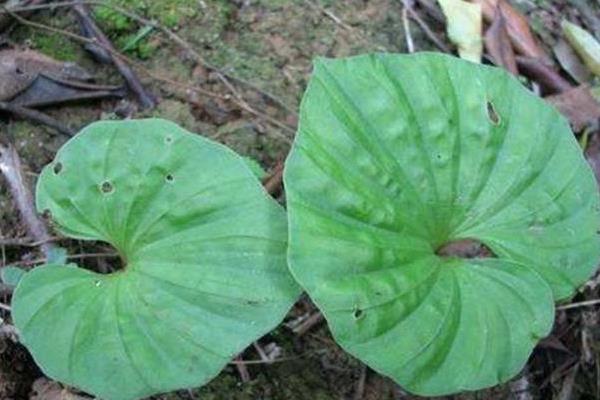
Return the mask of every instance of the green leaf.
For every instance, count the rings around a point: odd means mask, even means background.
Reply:
[[[553,300],[566,298],[593,273],[600,257],[599,216],[600,202],[595,179],[563,117],[504,71],[439,54],[423,53],[411,56],[376,54],[336,60],[318,60],[302,103],[298,136],[286,164],[284,179],[288,204],[290,240],[288,258],[292,272],[323,312],[338,342],[349,352],[416,394],[437,395],[486,387],[508,380],[522,368],[537,341],[549,333],[553,318]],[[446,244],[468,239],[479,241],[492,250],[496,257],[471,259],[439,256],[436,251]]]
[[[583,60],[585,64],[595,76],[600,76],[600,43],[591,34],[580,27],[566,20],[562,21],[562,29],[568,41]]]
[[[62,265],[66,264],[67,260],[67,250],[61,247],[53,247],[49,250],[46,262],[47,263],[49,264]]]
[[[156,119],[113,122],[98,122],[87,127],[59,151],[54,162],[43,170],[37,186],[37,206],[40,211],[49,210],[60,231],[74,238],[106,241],[117,249],[126,265],[123,270],[105,276],[85,269],[51,265],[34,269],[25,276],[15,291],[13,302],[13,317],[24,343],[46,375],[109,400],[142,398],[155,393],[201,385],[216,375],[235,355],[279,323],[300,292],[286,269],[286,219],[283,209],[266,194],[241,157],[221,145],[185,131],[173,123]]]
[[[482,31],[482,12],[480,4],[476,4],[461,0],[438,0],[445,16],[447,21],[447,31],[449,39],[457,46],[460,57],[476,63],[480,63],[483,50]]]
[[[154,30],[154,26],[147,25],[139,28],[137,33],[127,41],[121,50],[125,52],[136,49],[140,43],[144,39]]]
[[[11,287],[16,287],[19,282],[23,276],[27,272],[23,269],[18,267],[12,266],[7,266],[0,269],[0,280],[5,284]]]

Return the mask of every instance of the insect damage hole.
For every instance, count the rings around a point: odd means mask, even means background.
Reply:
[[[168,183],[173,183],[174,181],[174,176],[171,174],[167,174],[165,177],[165,181]]]
[[[53,171],[55,175],[59,175],[61,172],[63,168],[63,166],[61,162],[56,162],[53,167]]]
[[[171,144],[173,141],[173,137],[170,135],[169,135],[164,138],[166,139],[164,139],[166,144]]]
[[[114,187],[112,183],[108,181],[105,181],[101,183],[100,187],[100,191],[104,194],[109,194],[113,192],[114,191]]]
[[[42,218],[47,221],[50,221],[52,218],[52,213],[50,209],[44,209],[41,214]]]
[[[352,315],[355,320],[359,320],[364,317],[364,310],[363,310],[359,308],[355,308],[352,313]]]
[[[498,125],[500,122],[500,117],[495,108],[492,102],[488,100],[486,103],[487,111],[489,120],[493,123],[491,124]]]

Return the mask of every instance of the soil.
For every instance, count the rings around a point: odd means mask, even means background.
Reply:
[[[257,110],[290,126],[295,126],[297,117],[291,110],[297,109],[311,69],[311,61],[315,56],[336,57],[375,51],[407,52],[407,46],[402,25],[402,2],[397,0],[295,1],[273,0],[168,0],[164,1],[110,0],[112,4],[123,6],[173,29],[209,62],[232,76],[245,80],[260,88],[262,94],[242,84],[236,85],[242,96]],[[227,90],[215,74],[198,63],[191,54],[154,30],[137,41],[140,25],[108,9],[96,8],[94,17],[118,48],[127,47],[126,55],[141,63],[146,70],[165,79],[158,81],[138,69],[145,86],[161,99],[158,107],[150,111],[135,111],[135,117],[155,116],[173,120],[189,130],[212,138],[257,161],[266,172],[272,170],[287,154],[293,133],[226,100],[203,95],[202,90],[225,94]],[[281,353],[277,362],[246,365],[251,380],[242,383],[236,365],[230,365],[214,380],[202,388],[156,396],[155,399],[252,400],[299,400],[362,399],[373,400],[416,399],[390,380],[366,368],[336,345],[324,321],[319,323],[300,336],[285,325],[317,310],[308,299],[304,298],[297,303],[281,326],[258,342],[261,347],[277,346]],[[553,334],[539,345],[523,373],[510,382],[489,390],[446,397],[450,399],[600,399],[600,322],[594,308],[559,311]],[[62,35],[16,24],[5,38],[16,47],[30,47],[58,60],[76,62],[95,75],[98,84],[121,84],[121,78],[112,66],[98,64],[74,41]],[[33,184],[36,175],[69,137],[42,126],[2,117],[0,131],[7,132],[22,158]],[[43,376],[24,348],[9,338],[0,338],[0,400],[30,399],[33,381]],[[134,98],[55,107],[44,111],[75,130],[95,120],[115,118],[136,108]],[[559,14],[547,9],[542,0],[513,1],[530,15],[539,35],[553,40]],[[0,237],[19,238],[27,236],[4,185],[0,185]],[[40,11],[31,17],[33,21],[60,29],[72,30],[77,21],[67,9]],[[3,264],[34,260],[39,257],[36,249],[6,246],[1,248]],[[107,245],[66,240],[59,242],[72,253],[105,252]],[[417,50],[437,50],[414,23],[410,31]],[[600,284],[596,282],[583,288],[574,300],[598,299]],[[114,268],[112,259],[86,259],[83,264],[94,269]],[[565,2],[549,2],[558,4],[563,12],[581,19],[580,9]],[[442,25],[424,14],[437,36],[446,41]],[[259,360],[259,354],[252,346],[242,354],[242,360]],[[600,15],[600,6],[590,0],[585,3]],[[10,303],[10,294],[0,292],[0,301]],[[10,321],[10,315],[0,309],[0,317]]]

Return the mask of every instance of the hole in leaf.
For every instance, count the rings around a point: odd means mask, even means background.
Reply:
[[[104,181],[100,186],[100,188],[101,192],[105,194],[109,194],[113,192],[114,191],[114,187],[111,182],[108,181]]]
[[[497,112],[492,102],[491,101],[487,101],[487,107],[488,117],[490,120],[494,125],[498,125],[500,122],[500,117]]]
[[[41,214],[42,218],[48,221],[52,219],[52,214],[50,209],[44,209]]]
[[[451,241],[444,244],[437,249],[435,253],[441,257],[450,258],[452,257],[469,259],[474,258],[490,258],[495,256],[491,249],[481,242],[474,239],[460,239],[462,240]]]
[[[15,73],[18,75],[23,75],[24,73],[24,72],[21,68],[17,67],[15,70]]]
[[[169,183],[172,183],[174,180],[174,178],[172,174],[168,174],[165,176],[165,180]]]
[[[57,175],[62,171],[63,167],[62,163],[58,162],[54,164],[53,169],[54,174]]]
[[[358,320],[364,317],[364,311],[358,308],[356,308],[353,312],[353,316],[355,320]]]
[[[174,141],[173,140],[172,136],[169,135],[165,137],[165,142],[166,144],[170,144]]]

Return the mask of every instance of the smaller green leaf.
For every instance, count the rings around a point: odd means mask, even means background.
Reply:
[[[52,247],[49,251],[47,257],[47,263],[50,264],[56,264],[61,265],[66,264],[67,260],[67,250],[61,247]]]
[[[279,324],[299,294],[299,290],[289,273],[286,262],[287,228],[285,211],[265,191],[239,155],[224,147],[163,119],[97,122],[85,128],[60,149],[54,161],[40,173],[36,193],[36,204],[39,211],[48,210],[57,230],[70,237],[108,242],[116,249],[125,263],[122,270],[109,274],[101,274],[82,268],[49,263],[28,272],[16,288],[12,298],[12,318],[24,344],[46,376],[107,400],[132,400],[178,389],[200,386],[210,380],[234,357],[246,347]]]
[[[155,29],[150,25],[141,27],[135,35],[127,41],[127,43],[123,46],[122,51],[126,52],[127,51],[134,50],[143,39],[151,33]]]
[[[583,60],[585,64],[596,76],[600,76],[600,44],[590,33],[578,26],[565,20],[562,23],[562,29],[568,41]]]
[[[461,58],[474,62],[480,63],[483,49],[483,44],[481,36],[482,26],[482,14],[480,5],[466,2],[461,0],[438,0],[447,20],[447,32],[450,39],[458,48],[458,52]]]
[[[6,266],[0,270],[0,278],[3,283],[11,287],[16,287],[19,282],[23,276],[27,272],[21,268],[13,266]]]

